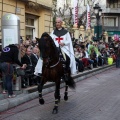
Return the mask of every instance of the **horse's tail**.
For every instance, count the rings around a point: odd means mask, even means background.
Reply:
[[[76,85],[72,77],[70,75],[68,81],[66,81],[67,85],[72,89],[75,89],[76,87]]]

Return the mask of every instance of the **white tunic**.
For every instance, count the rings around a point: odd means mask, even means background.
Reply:
[[[76,74],[76,63],[74,55],[73,47],[71,38],[69,33],[68,31],[65,35],[61,36],[60,37],[61,40],[59,41],[58,39],[58,35],[57,37],[54,33],[53,35],[54,31],[52,31],[52,33],[50,35],[54,41],[54,42],[57,47],[59,47],[59,42],[64,43],[66,45],[62,46],[64,47],[60,46],[62,51],[66,53],[70,58],[70,64],[71,72],[72,74]]]

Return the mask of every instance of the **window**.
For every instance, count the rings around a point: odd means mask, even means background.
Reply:
[[[26,25],[34,26],[34,19],[30,18],[26,18]]]
[[[26,38],[30,38],[31,40],[38,36],[38,17],[36,16],[31,15],[27,14],[26,15],[25,21],[26,33]]]
[[[118,0],[107,0],[108,3],[107,7],[110,8],[120,8],[120,1]]]
[[[104,17],[104,25],[106,26],[113,27],[117,27],[118,25],[118,18],[116,17]]]

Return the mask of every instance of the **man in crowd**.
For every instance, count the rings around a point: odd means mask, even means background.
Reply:
[[[27,70],[26,75],[27,73],[29,77],[29,81],[28,81],[30,86],[32,86],[34,83],[33,79],[31,78],[33,73],[34,73],[33,63],[32,54],[32,50],[29,46],[26,50],[26,51],[25,55],[21,58],[21,61],[23,64],[27,64],[26,72]],[[24,87],[26,86],[21,86]],[[23,84],[22,83],[22,85],[23,85]]]
[[[1,55],[0,58],[0,68],[3,74],[3,76],[5,76],[4,82],[3,80],[5,86],[4,86],[8,92],[8,97],[11,98],[16,96],[13,94],[12,85],[13,72],[14,72],[13,68],[13,64],[17,64],[23,69],[27,68],[26,67],[26,64],[23,64],[19,61],[18,56],[19,52],[19,48],[20,46],[16,44],[17,45],[12,44],[10,45],[9,45],[2,49]]]

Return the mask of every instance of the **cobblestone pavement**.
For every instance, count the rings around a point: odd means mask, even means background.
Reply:
[[[77,87],[76,90],[73,90],[69,89],[69,99],[66,103],[63,99],[63,97],[64,89],[61,89],[61,97],[62,99],[59,105],[59,110],[58,114],[52,114],[52,110],[54,105],[54,94],[53,92],[46,95],[44,95],[45,103],[46,101],[45,105],[39,105],[38,103],[38,99],[33,100],[16,107],[10,110],[1,113],[0,116],[0,120],[120,120],[120,69],[114,68],[112,70],[108,70],[100,74],[98,74],[82,81],[76,83]]]

